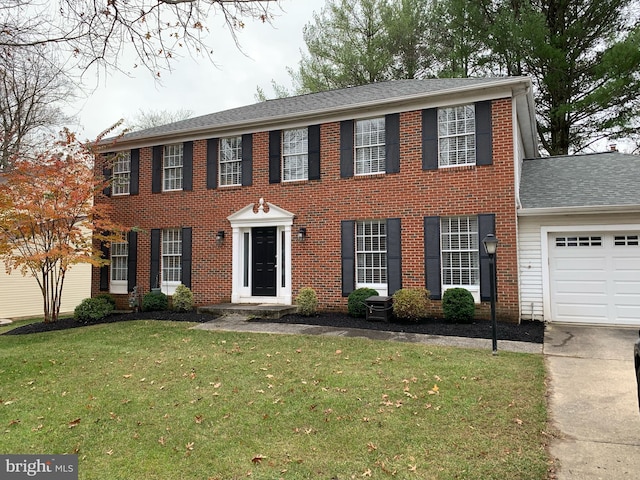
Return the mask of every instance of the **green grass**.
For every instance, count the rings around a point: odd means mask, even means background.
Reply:
[[[543,357],[503,352],[495,358],[490,352],[344,338],[223,333],[188,329],[191,324],[142,321],[110,324],[23,336],[0,336],[0,453],[78,453],[80,479],[240,479],[372,478],[469,479],[545,479],[548,459],[544,445],[546,416]]]

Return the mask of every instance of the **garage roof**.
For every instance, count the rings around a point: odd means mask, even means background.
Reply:
[[[640,207],[640,156],[611,151],[602,153],[524,159],[520,187],[521,214],[567,213],[571,210],[617,209],[621,207]]]

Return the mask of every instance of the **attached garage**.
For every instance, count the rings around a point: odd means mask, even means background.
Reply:
[[[542,158],[524,161],[520,186],[520,207],[518,211],[518,245],[521,318],[526,319],[598,325],[640,326],[640,157],[615,152],[597,154]]]
[[[548,239],[551,320],[562,322],[573,322],[593,324],[637,325],[640,321],[640,245],[638,232],[560,232],[549,234]]]

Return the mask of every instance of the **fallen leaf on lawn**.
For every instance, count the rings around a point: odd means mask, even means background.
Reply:
[[[159,443],[163,446],[165,445],[166,441],[164,437],[160,437],[158,440],[158,444]]]
[[[113,449],[111,449],[105,452],[105,453],[110,456],[113,454]]]
[[[129,379],[130,378],[134,375],[130,374],[126,374],[122,376],[124,377],[123,378]]]
[[[17,420],[12,420],[9,422],[9,426],[17,424],[21,423],[20,422],[20,420],[16,419]]]
[[[371,477],[372,475],[372,471],[370,469],[366,469],[368,470],[365,470],[365,472],[363,472],[362,477]]]
[[[203,420],[203,416],[201,415],[196,415],[195,418],[195,423],[197,424],[201,424]]]
[[[373,452],[373,451],[377,450],[377,446],[375,445],[371,442],[370,441],[367,445],[368,450],[369,452]]]
[[[340,349],[336,350],[335,354],[338,355],[342,354],[342,350],[338,350]]]
[[[521,425],[523,425],[523,421],[521,419],[517,418],[514,420],[516,424]]]
[[[434,395],[439,393],[439,388],[436,383],[434,385],[431,390],[428,391],[429,396],[430,395]]]
[[[251,461],[256,464],[260,464],[262,461],[262,460],[266,458],[265,456],[259,454],[259,455],[254,456]]]
[[[68,427],[70,428],[74,428],[74,427],[78,426],[81,420],[82,419],[78,418],[68,423]]]
[[[186,444],[186,448],[188,451],[192,451],[194,447],[194,442],[190,442]]]

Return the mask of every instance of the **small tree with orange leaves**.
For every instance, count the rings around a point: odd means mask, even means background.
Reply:
[[[94,175],[92,164],[95,154],[91,143],[79,142],[71,131],[65,130],[54,144],[29,158],[17,158],[10,171],[4,174],[0,189],[0,258],[4,260],[8,274],[17,269],[24,275],[30,275],[37,280],[44,301],[44,322],[55,322],[58,318],[66,272],[76,263],[89,263],[96,266],[105,265],[109,260],[101,257],[100,242],[121,241],[125,229],[110,220],[110,213],[106,205],[94,205],[93,197],[105,187],[105,180]]]

